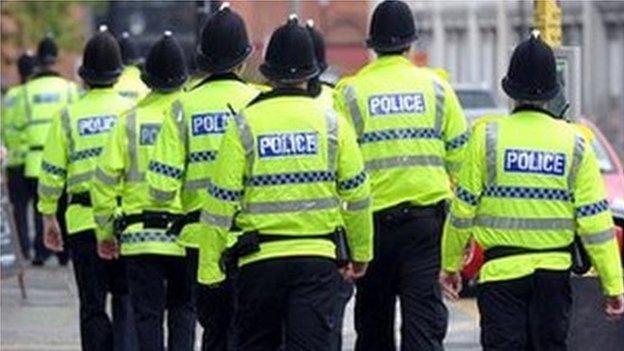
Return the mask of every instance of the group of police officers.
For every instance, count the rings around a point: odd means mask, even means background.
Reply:
[[[138,52],[125,32],[119,43],[104,26],[87,43],[79,73],[86,91],[52,71],[58,50],[49,36],[40,43],[36,59],[25,55],[18,61],[23,83],[7,92],[3,109],[3,139],[9,149],[9,179],[24,251],[28,252],[25,212],[29,199],[34,199],[44,227],[37,229],[35,265],[44,263],[45,247],[71,256],[79,294],[81,343],[84,350],[165,350],[193,350],[196,319],[203,327],[202,350],[340,350],[344,309],[356,286],[355,307],[356,350],[395,350],[395,304],[400,299],[402,350],[442,350],[448,318],[443,296],[456,300],[461,289],[460,272],[465,248],[471,238],[484,248],[486,261],[480,273],[478,304],[481,315],[482,345],[485,350],[564,350],[571,304],[570,281],[571,245],[578,234],[602,282],[608,316],[615,319],[624,315],[622,270],[611,217],[595,155],[577,129],[546,108],[559,91],[553,51],[535,34],[516,48],[502,86],[515,103],[511,116],[488,116],[469,128],[453,88],[433,70],[415,66],[408,57],[417,33],[410,8],[402,1],[386,0],[375,8],[366,44],[377,56],[356,74],[342,79],[334,89],[319,78],[327,67],[323,39],[311,20],[302,26],[294,14],[271,35],[260,70],[270,87],[246,83],[240,76],[252,51],[243,19],[225,3],[203,27],[196,60],[201,72],[190,80],[180,45],[168,30],[151,48],[141,68]],[[107,294],[112,294],[112,319],[106,311]]]

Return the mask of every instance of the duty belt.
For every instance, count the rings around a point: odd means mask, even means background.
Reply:
[[[87,207],[91,207],[92,205],[91,197],[89,192],[80,192],[78,193],[70,193],[68,196],[68,203],[71,205],[77,205],[75,204],[81,205]]]
[[[170,224],[180,218],[183,215],[168,213],[170,212],[144,211],[142,213],[138,214],[123,215],[115,220],[115,232],[120,235],[125,229],[131,225],[139,223],[143,223],[145,228],[160,229],[165,229],[169,228]]]
[[[235,245],[225,251],[221,259],[221,266],[224,270],[232,264],[237,263],[239,258],[255,253],[260,252],[260,244],[275,242],[290,240],[324,240],[331,241],[336,246],[336,260],[340,266],[346,265],[350,260],[350,252],[344,228],[340,227],[331,233],[316,235],[295,235],[273,234],[259,233],[258,231],[248,232],[239,236]]]
[[[200,209],[195,211],[191,212],[184,215],[180,215],[177,219],[174,220],[168,230],[168,234],[172,234],[178,236],[182,231],[186,225],[199,222],[201,213]]]
[[[395,224],[399,224],[413,218],[432,217],[438,216],[443,217],[446,215],[446,210],[447,206],[446,201],[441,201],[433,205],[427,206],[416,206],[408,202],[401,203],[392,207],[375,212],[374,217],[376,221],[380,221],[384,223]]]
[[[488,262],[492,260],[508,257],[526,254],[547,253],[566,253],[571,255],[572,261],[571,271],[579,275],[585,274],[591,267],[591,263],[579,236],[575,234],[574,242],[568,246],[543,249],[526,248],[510,246],[498,246],[487,249],[484,253],[484,262]]]

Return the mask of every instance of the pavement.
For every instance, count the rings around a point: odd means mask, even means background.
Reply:
[[[27,268],[25,278],[28,298],[22,299],[16,277],[1,281],[0,320],[0,349],[4,351],[80,351],[78,321],[78,306],[77,293],[71,267],[59,267],[52,259],[44,268]],[[478,316],[474,299],[464,299],[456,303],[449,304],[450,318],[448,335],[446,341],[446,350],[455,351],[479,350]],[[353,305],[351,301],[347,309],[344,332],[344,350],[352,350],[355,337],[353,329]]]

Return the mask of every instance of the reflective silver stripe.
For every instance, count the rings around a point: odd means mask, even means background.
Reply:
[[[96,223],[99,227],[104,227],[108,225],[110,221],[111,217],[109,216],[96,215],[95,214],[94,219]]]
[[[436,80],[434,80],[433,85],[434,90],[435,94],[436,103],[435,108],[435,115],[434,130],[441,135],[442,131],[443,118],[445,113],[445,94],[444,87]]]
[[[95,172],[95,178],[97,179],[104,184],[114,186],[118,184],[120,180],[119,177],[113,177],[108,175],[102,170],[98,167]]]
[[[126,132],[128,149],[129,159],[130,164],[126,173],[126,179],[130,181],[137,182],[143,181],[139,170],[137,150],[137,142],[136,119],[137,119],[136,110],[133,109],[126,117]]]
[[[486,169],[487,173],[487,184],[495,184],[496,179],[497,167],[497,137],[498,125],[494,122],[489,122],[486,126],[486,159],[487,165]]]
[[[370,207],[371,203],[372,202],[370,197],[364,199],[356,201],[348,202],[346,203],[345,208],[346,211],[358,211],[366,209]]]
[[[591,245],[600,244],[611,241],[614,239],[615,234],[613,229],[611,229],[604,231],[585,235],[581,235],[581,238],[584,244]]]
[[[428,155],[421,155],[417,156],[402,156],[377,159],[366,162],[366,169],[370,171],[383,169],[403,167],[420,166],[431,166],[440,167],[444,166],[444,162],[442,158],[438,156]]]
[[[64,131],[65,131],[68,144],[68,154],[71,155],[75,153],[75,144],[71,131],[71,124],[70,119],[69,112],[67,108],[64,108],[61,113],[61,123]]]
[[[346,86],[344,89],[344,97],[346,101],[354,126],[358,138],[362,136],[364,132],[364,121],[358,105],[355,89],[351,86]]]
[[[233,118],[237,126],[238,132],[241,139],[242,145],[245,151],[246,164],[247,168],[247,174],[251,176],[251,172],[253,165],[255,156],[254,147],[254,142],[250,127],[245,119],[244,115],[240,114],[236,114]]]
[[[561,218],[525,218],[505,217],[483,216],[478,216],[475,220],[475,225],[495,229],[520,230],[575,230],[575,223],[573,219]]]
[[[335,113],[332,109],[328,109],[325,114],[327,129],[328,144],[327,157],[328,166],[327,169],[330,172],[334,172],[337,167],[337,156],[338,134],[337,117]]]
[[[207,178],[203,178],[205,179],[200,179],[188,181],[185,182],[183,186],[184,190],[188,190],[205,189],[210,185],[210,180]]]
[[[459,172],[461,165],[461,163],[459,162],[447,162],[446,165],[446,169],[448,173],[455,173]]]
[[[568,186],[571,191],[574,187],[574,185],[580,164],[582,160],[584,154],[585,144],[585,140],[580,136],[576,136],[574,145],[573,156],[568,177]]]
[[[67,182],[67,186],[70,187],[83,183],[91,181],[93,177],[94,173],[95,172],[91,171],[88,172],[72,176],[68,178]]]
[[[324,199],[301,200],[266,202],[248,203],[243,206],[243,211],[247,213],[253,214],[284,213],[304,211],[321,210],[339,207],[339,201],[335,198],[322,198]]]
[[[152,198],[158,201],[164,202],[167,201],[171,201],[175,196],[176,191],[165,191],[153,188],[154,187],[149,187],[149,193]]]
[[[184,111],[182,103],[177,99],[172,105],[172,109],[175,119],[178,130],[179,137],[181,142],[185,145],[185,149],[186,149],[188,153],[189,148],[188,145],[188,140],[186,126],[184,118]]]
[[[474,222],[475,221],[471,218],[459,218],[452,214],[450,216],[450,224],[454,227],[460,229],[468,229],[472,227]]]
[[[29,123],[32,119],[32,109],[29,95],[27,90],[28,84],[24,84],[23,87],[22,91],[24,96],[23,97],[25,102],[26,112],[26,127],[28,127]]]
[[[40,182],[38,182],[38,187],[37,191],[40,196],[49,197],[59,197],[61,196],[63,192],[63,188],[61,187],[48,186]]]
[[[200,221],[207,224],[217,226],[219,227],[230,228],[230,227],[232,223],[232,217],[225,216],[213,214],[203,211],[202,210],[200,217]]]

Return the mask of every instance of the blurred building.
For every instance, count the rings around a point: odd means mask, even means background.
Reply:
[[[522,39],[526,38],[532,25],[533,13],[533,1],[478,0],[474,1],[410,1],[422,37],[417,48],[427,54],[429,65],[443,67],[449,71],[453,82],[483,84],[496,92],[501,102],[505,100],[499,85],[500,80],[505,74],[511,49]],[[563,16],[563,44],[582,47],[582,109],[584,114],[598,120],[606,118],[614,113],[619,113],[621,125],[620,129],[624,129],[624,114],[621,109],[624,104],[624,1],[561,1]]]

